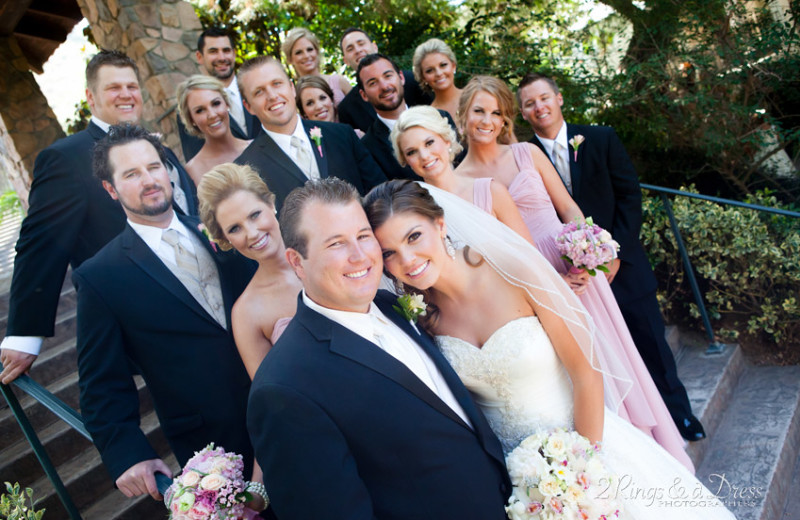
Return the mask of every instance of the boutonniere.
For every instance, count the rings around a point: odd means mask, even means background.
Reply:
[[[198,230],[204,235],[209,242],[212,248],[215,253],[217,252],[217,245],[215,240],[211,236],[206,226],[201,222],[198,226]]]
[[[315,143],[321,158],[323,155],[321,146],[322,136],[322,130],[318,127],[313,127],[309,132],[310,137]]]
[[[577,162],[578,151],[579,147],[585,140],[584,136],[577,134],[571,139],[567,142],[573,147],[574,153],[574,160]]]
[[[425,316],[427,312],[427,305],[424,300],[423,295],[419,294],[405,294],[397,298],[398,305],[393,305],[393,309],[414,325],[417,321],[419,316]]]

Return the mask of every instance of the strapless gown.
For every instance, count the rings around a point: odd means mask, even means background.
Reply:
[[[524,439],[539,430],[549,430],[560,427],[574,429],[572,384],[537,316],[514,319],[496,331],[480,349],[458,338],[438,335],[436,342],[487,418],[507,454]],[[691,520],[734,519],[733,515],[681,464],[651,438],[606,408],[603,433],[603,455],[607,468],[619,477],[619,483],[606,490],[608,497],[622,499],[625,510],[624,518],[644,520]]]
[[[616,347],[615,353],[624,365],[633,384],[616,413],[647,434],[651,436],[688,469],[694,473],[694,465],[684,449],[685,442],[678,431],[635,345],[606,278],[601,274],[592,278],[586,291],[578,297],[593,319],[600,334],[606,339],[607,343]],[[511,183],[508,189],[539,250],[559,273],[566,273],[568,265],[561,257],[555,242],[555,236],[562,230],[562,225],[540,176],[525,144],[511,144],[512,149],[519,172]],[[492,209],[490,179],[477,179],[474,190],[474,204],[488,212]],[[611,379],[607,384],[622,384]],[[628,389],[619,387],[621,393]]]
[[[290,317],[282,317],[277,320],[273,328],[270,340],[273,345],[274,346],[277,341],[291,321],[293,319]]]

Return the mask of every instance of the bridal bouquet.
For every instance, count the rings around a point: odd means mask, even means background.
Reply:
[[[576,221],[565,224],[555,239],[556,244],[563,259],[567,261],[576,269],[584,269],[592,276],[596,276],[596,270],[608,272],[607,264],[616,258],[619,244],[613,240],[610,233],[599,226],[595,225],[591,217],[587,217],[584,221]]]
[[[243,464],[241,455],[225,452],[223,448],[215,448],[213,443],[197,453],[187,462],[182,472],[173,482],[165,494],[164,501],[170,512],[170,520],[237,520],[254,518],[257,513],[245,507],[244,503],[253,497],[247,490],[248,483],[243,478]]]
[[[598,453],[599,447],[590,443],[587,439],[576,432],[559,429],[551,433],[537,433],[527,438],[509,454],[506,461],[513,488],[512,494],[505,509],[510,520],[553,520],[558,519],[609,520],[622,517],[621,504],[607,496],[607,491],[617,479],[605,469]]]

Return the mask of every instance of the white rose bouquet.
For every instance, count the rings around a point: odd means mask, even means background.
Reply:
[[[606,470],[599,455],[600,446],[591,444],[587,439],[576,432],[559,429],[549,434],[538,432],[522,441],[508,456],[506,461],[513,488],[506,510],[510,520],[554,520],[558,519],[609,520],[622,517],[622,505],[615,500],[608,498],[605,493],[618,478]]]
[[[172,484],[165,494],[164,502],[170,512],[169,518],[173,520],[239,520],[256,518],[256,512],[245,507],[245,503],[253,498],[243,477],[243,464],[241,455],[226,452],[223,448],[215,448],[213,443],[197,453],[187,462],[180,475],[174,479]]]

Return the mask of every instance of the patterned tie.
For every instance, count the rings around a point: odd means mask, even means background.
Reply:
[[[553,158],[555,167],[563,181],[570,195],[572,195],[572,187],[570,169],[569,164],[565,157],[568,156],[568,151],[564,148],[562,144],[555,140],[553,150]]]
[[[200,279],[198,264],[196,256],[182,245],[179,240],[179,233],[174,229],[167,229],[162,234],[162,241],[166,243],[172,247],[174,251],[177,266],[196,280]]]
[[[167,162],[166,164],[167,172],[173,188],[173,200],[185,214],[189,215],[188,209],[188,205],[185,193],[181,186],[179,173],[173,165]]]
[[[297,164],[309,180],[310,179],[315,178],[311,168],[311,161],[313,160],[309,152],[304,145],[303,141],[296,136],[292,135],[291,138],[291,146],[295,151]]]

